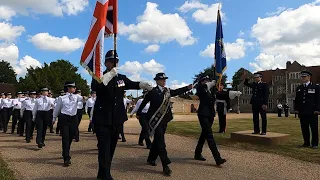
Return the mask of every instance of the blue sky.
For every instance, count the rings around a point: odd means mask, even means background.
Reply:
[[[149,1],[141,0],[131,3],[119,0],[119,28],[118,51],[120,58],[120,68],[123,73],[134,80],[152,80],[154,75],[158,71],[164,71],[169,77],[169,86],[176,87],[186,84],[191,83],[194,75],[213,63],[213,46],[207,49],[210,44],[214,42],[215,36],[217,1],[207,0],[192,1],[178,0],[171,1],[157,0]],[[316,29],[320,27],[320,5],[319,0],[270,0],[266,1],[250,0],[220,0],[222,6],[224,39],[228,61],[228,68],[226,72],[230,81],[235,71],[242,67],[252,71],[278,68],[283,68],[286,61],[296,60],[306,65],[320,65],[320,60],[317,56],[320,51],[320,33]],[[58,59],[65,59],[80,67],[79,60],[83,49],[83,45],[87,38],[96,0],[48,0],[41,2],[34,0],[22,3],[18,0],[0,0],[0,26],[2,30],[0,34],[0,58],[9,61],[16,70],[19,76],[24,76],[26,66],[41,66],[44,62],[49,63]],[[105,52],[112,47],[112,37],[105,40]],[[90,75],[81,67],[79,71],[90,83]]]

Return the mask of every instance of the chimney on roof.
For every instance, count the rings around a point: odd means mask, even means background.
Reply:
[[[291,66],[291,62],[289,61],[287,61],[286,64],[286,69],[287,69]]]

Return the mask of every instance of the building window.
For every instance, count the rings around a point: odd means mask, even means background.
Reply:
[[[277,86],[277,94],[281,94],[285,93],[285,86]]]
[[[300,72],[290,72],[289,75],[289,79],[299,79],[300,77]]]
[[[273,95],[273,87],[270,87],[269,90],[269,94],[272,95]]]
[[[294,83],[296,84],[291,84],[291,93],[295,93],[296,89],[300,84],[298,83]]]
[[[248,95],[252,94],[252,89],[248,87],[243,87],[243,94],[247,94]]]
[[[273,101],[274,100],[270,99],[268,101],[268,108],[273,109]]]
[[[274,76],[273,79],[275,81],[283,81],[284,77],[285,76]]]

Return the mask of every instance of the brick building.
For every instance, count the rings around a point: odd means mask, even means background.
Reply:
[[[295,96],[295,91],[297,87],[301,82],[300,77],[300,73],[302,70],[306,70],[310,71],[313,75],[311,81],[314,83],[320,83],[320,66],[313,66],[307,67],[302,65],[295,61],[292,63],[288,61],[286,64],[286,69],[278,69],[274,70],[260,71],[263,75],[263,81],[269,85],[269,97],[268,108],[269,112],[276,112],[276,107],[278,103],[284,103],[288,102],[291,113],[294,109],[293,107]],[[240,108],[240,112],[251,112],[251,107],[250,100],[252,93],[252,89],[243,85],[244,81],[239,84],[238,89],[243,93],[239,99],[235,98],[232,102],[232,109],[236,111],[239,102]],[[252,82],[253,78],[249,77]]]

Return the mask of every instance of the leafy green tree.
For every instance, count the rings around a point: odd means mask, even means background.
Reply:
[[[242,82],[245,77],[251,75],[252,73],[246,69],[242,68],[241,68],[236,72],[235,72],[234,76],[232,78],[232,88],[235,90],[237,90],[237,86]]]
[[[15,72],[13,68],[10,64],[9,62],[2,60],[0,62],[0,83],[8,83],[16,85],[17,84],[17,80],[16,78],[17,74]]]

